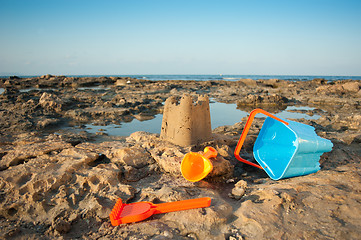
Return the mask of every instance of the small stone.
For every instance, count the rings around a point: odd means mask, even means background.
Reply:
[[[243,180],[238,181],[235,185],[235,187],[242,188],[246,189],[247,187],[247,182]]]
[[[172,239],[173,238],[173,234],[172,233],[168,231],[164,231],[163,234],[164,236],[169,238]]]
[[[236,181],[233,179],[229,179],[225,182],[228,183],[234,183]]]
[[[244,194],[245,194],[247,187],[247,182],[243,180],[241,180],[236,183],[234,189],[233,187],[232,191],[229,195],[230,198],[233,198],[237,200],[241,199]]]
[[[245,193],[245,189],[241,188],[233,188],[232,191],[232,195],[231,193],[232,198],[236,199],[237,200],[241,199],[241,198]]]

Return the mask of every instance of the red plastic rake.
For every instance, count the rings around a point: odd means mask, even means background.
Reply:
[[[177,211],[192,209],[197,208],[209,207],[211,203],[211,198],[205,197],[201,198],[180,201],[172,202],[168,203],[154,204],[150,202],[140,202],[128,204],[124,204],[120,198],[119,198],[110,214],[110,219],[113,226],[125,223],[138,222],[150,217],[154,214],[158,214]]]

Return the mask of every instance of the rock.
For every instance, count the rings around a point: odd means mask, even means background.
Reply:
[[[127,101],[124,97],[120,95],[116,95],[112,100],[111,102],[117,106],[120,107],[126,107],[127,105]]]
[[[157,148],[149,151],[155,160],[162,169],[164,171],[170,173],[174,175],[179,176],[181,175],[180,169],[180,165],[182,160],[184,156],[184,153],[179,150],[180,149],[168,147],[164,147],[162,148]]]
[[[147,165],[154,163],[154,160],[148,152],[143,148],[136,146],[135,146],[128,148],[116,149],[110,150],[112,151],[106,155],[110,156],[111,161],[115,163],[119,163],[131,166],[137,168],[141,168]]]
[[[39,143],[22,145],[17,147],[13,150],[9,151],[1,160],[1,165],[7,166],[7,167],[16,165],[28,159],[36,157],[40,155],[46,154],[53,151],[57,151],[72,147],[71,144],[61,141],[50,141],[48,142],[43,142]]]
[[[159,135],[155,134],[152,134],[144,132],[136,132],[132,134],[127,139],[128,142],[132,142],[136,145],[140,145],[144,148],[150,153],[152,158],[156,161],[163,171],[173,174],[180,177],[180,164],[185,154],[181,150],[181,148],[159,138]]]
[[[39,100],[39,104],[46,110],[49,111],[61,112],[64,104],[62,100],[53,94],[45,92],[44,92]]]
[[[38,129],[42,129],[52,126],[58,125],[60,123],[60,119],[50,118],[46,118],[46,119],[38,121],[37,123],[37,127]]]
[[[289,101],[290,100],[285,97],[277,94],[271,94],[273,95],[268,95],[263,98],[263,103],[277,104],[288,103]]]
[[[93,107],[88,107],[90,108],[80,109],[76,109],[70,110],[65,113],[66,116],[78,121],[88,121],[95,118],[99,121],[104,122],[107,120],[112,119],[119,121],[122,117],[128,115],[130,111],[126,108],[115,108]]]
[[[311,84],[312,83],[316,85],[322,85],[328,83],[326,82],[328,81],[323,78],[313,78],[315,79],[311,80]]]
[[[270,79],[266,81],[266,83],[275,87],[277,84],[281,82],[279,79]]]
[[[117,141],[104,141],[106,142],[98,143],[84,142],[76,145],[75,147],[81,149],[87,150],[88,151],[106,155],[106,157],[110,159],[111,158],[113,157],[113,152],[114,148],[115,150],[124,148],[129,147],[129,144],[123,142]]]
[[[345,92],[345,90],[342,85],[336,84],[334,85],[324,85],[316,88],[316,92],[323,93],[334,93],[332,94],[338,93],[336,94],[341,94]]]
[[[269,105],[282,105],[287,103],[291,101],[287,98],[278,94],[266,95],[262,95],[248,94],[247,97],[237,101],[237,106],[248,105],[258,106]]]
[[[226,179],[228,179],[233,176],[234,166],[227,160],[222,157],[222,156],[219,155],[214,159],[211,158],[210,161],[211,161],[213,166],[213,170],[210,172],[206,178],[207,179],[210,181],[222,181]]]
[[[123,177],[122,180],[124,180],[126,182],[136,182],[142,179],[151,174],[153,169],[151,168],[143,167],[145,168],[138,169],[131,166],[125,165],[127,166],[123,166],[122,171],[123,175],[121,176]]]
[[[247,95],[246,99],[245,99],[241,102],[237,102],[237,104],[241,103],[254,104],[260,103],[262,100],[261,96],[257,95]]]
[[[243,195],[244,195],[246,190],[243,188],[233,188],[231,194],[229,195],[230,197],[235,199],[237,200],[241,199]]]
[[[243,180],[239,180],[241,181],[238,181],[235,185],[236,188],[240,188],[247,189],[247,182]]]
[[[263,80],[258,80],[259,83],[263,83],[261,84],[266,87],[277,88],[286,83],[285,81],[281,81],[278,79],[267,79],[265,80],[261,79]]]
[[[43,75],[39,78],[42,79],[48,79],[55,76],[51,75],[52,74],[46,74],[48,75]]]
[[[348,82],[343,84],[342,85],[343,89],[347,90],[345,91],[353,92],[357,93],[360,89],[361,87],[361,83],[359,82]]]
[[[66,233],[68,233],[71,229],[71,223],[69,223],[69,222],[62,219],[55,219],[57,220],[53,221],[52,226],[55,230],[61,234]]]
[[[4,90],[3,95],[7,96],[11,97],[9,96],[14,96],[19,94],[19,90],[15,88],[11,87],[6,87]],[[5,85],[7,85],[6,82]],[[11,83],[8,84],[11,85]]]
[[[346,125],[350,128],[353,129],[360,129],[361,127],[361,115],[355,114],[356,115],[349,116],[344,123]]]
[[[159,140],[159,135],[146,132],[142,131],[138,131],[133,133],[127,139],[128,143],[129,142],[133,141],[139,143],[139,144],[143,143],[148,146],[150,147],[154,147],[154,145],[150,146],[150,144],[148,143],[152,142],[156,144],[161,142],[160,138]]]
[[[253,86],[253,87],[257,86],[257,81],[252,79],[241,79],[238,81],[246,85],[247,86]]]
[[[115,83],[116,86],[124,86],[128,84],[128,80],[124,79],[118,79]]]
[[[149,120],[154,119],[154,116],[153,115],[143,114],[138,114],[133,116],[135,117],[135,118],[140,121],[145,121]]]
[[[232,149],[227,145],[222,145],[216,148],[216,149],[219,155],[221,155],[223,157],[228,158],[232,156],[234,151],[232,151]],[[228,141],[226,140],[231,141],[227,139],[226,139],[224,139],[224,142]]]
[[[233,198],[237,200],[241,199],[244,194],[245,194],[247,187],[247,182],[243,181],[245,180],[241,180],[236,183],[234,188],[233,188],[231,193],[230,193],[229,197]]]
[[[58,215],[65,211],[69,212],[69,215],[75,215],[74,208],[78,211],[93,212],[101,219],[108,218],[110,211],[114,205],[114,201],[120,197],[125,201],[135,195],[135,190],[131,186],[120,184],[120,169],[113,163],[93,165],[88,165],[97,159],[98,154],[79,149],[73,147],[64,150],[58,153],[53,151],[51,155],[43,155],[33,158],[29,161],[0,172],[0,188],[6,187],[4,194],[14,193],[12,195],[21,208],[10,204],[12,202],[11,198],[0,203],[0,214],[9,218],[14,218],[21,219],[25,221],[40,221],[48,223],[56,219]],[[61,221],[55,221],[52,226],[60,232],[68,232],[68,225]]]
[[[85,163],[86,164],[90,164],[98,159],[100,156],[98,153],[86,151],[78,148],[72,147],[73,148],[68,148],[63,150],[58,154],[58,158],[57,159],[59,162],[66,161],[71,158],[71,159],[73,159],[72,165],[73,164],[76,162],[81,164]]]

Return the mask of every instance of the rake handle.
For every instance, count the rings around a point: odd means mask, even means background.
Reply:
[[[155,210],[154,214],[158,214],[170,212],[186,210],[192,209],[199,208],[209,207],[211,203],[211,198],[207,197],[202,198],[192,199],[179,201],[166,203],[157,204],[153,205],[155,206]]]

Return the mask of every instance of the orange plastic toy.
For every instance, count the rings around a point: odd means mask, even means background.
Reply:
[[[135,222],[138,222],[150,217],[151,215],[184,210],[192,209],[197,208],[209,207],[211,203],[211,198],[205,197],[201,198],[180,201],[172,202],[168,203],[154,204],[150,202],[140,202],[128,204],[123,204],[121,199],[119,198],[115,205],[110,214],[110,219],[113,226],[116,226],[120,224]]]
[[[184,178],[188,180],[189,181],[195,182],[199,181],[205,177],[212,171],[213,167],[213,166],[209,158],[215,158],[217,155],[217,150],[212,147],[206,147],[203,154],[201,154],[193,152],[187,153],[184,157],[181,163],[181,172]]]
[[[261,166],[246,160],[240,157],[239,154],[244,142],[252,123],[256,114],[261,113],[277,120],[287,125],[289,124],[281,119],[261,109],[256,109],[251,112],[246,124],[244,128],[242,133],[235,150],[234,153],[236,159],[242,162],[258,168],[263,169]]]

